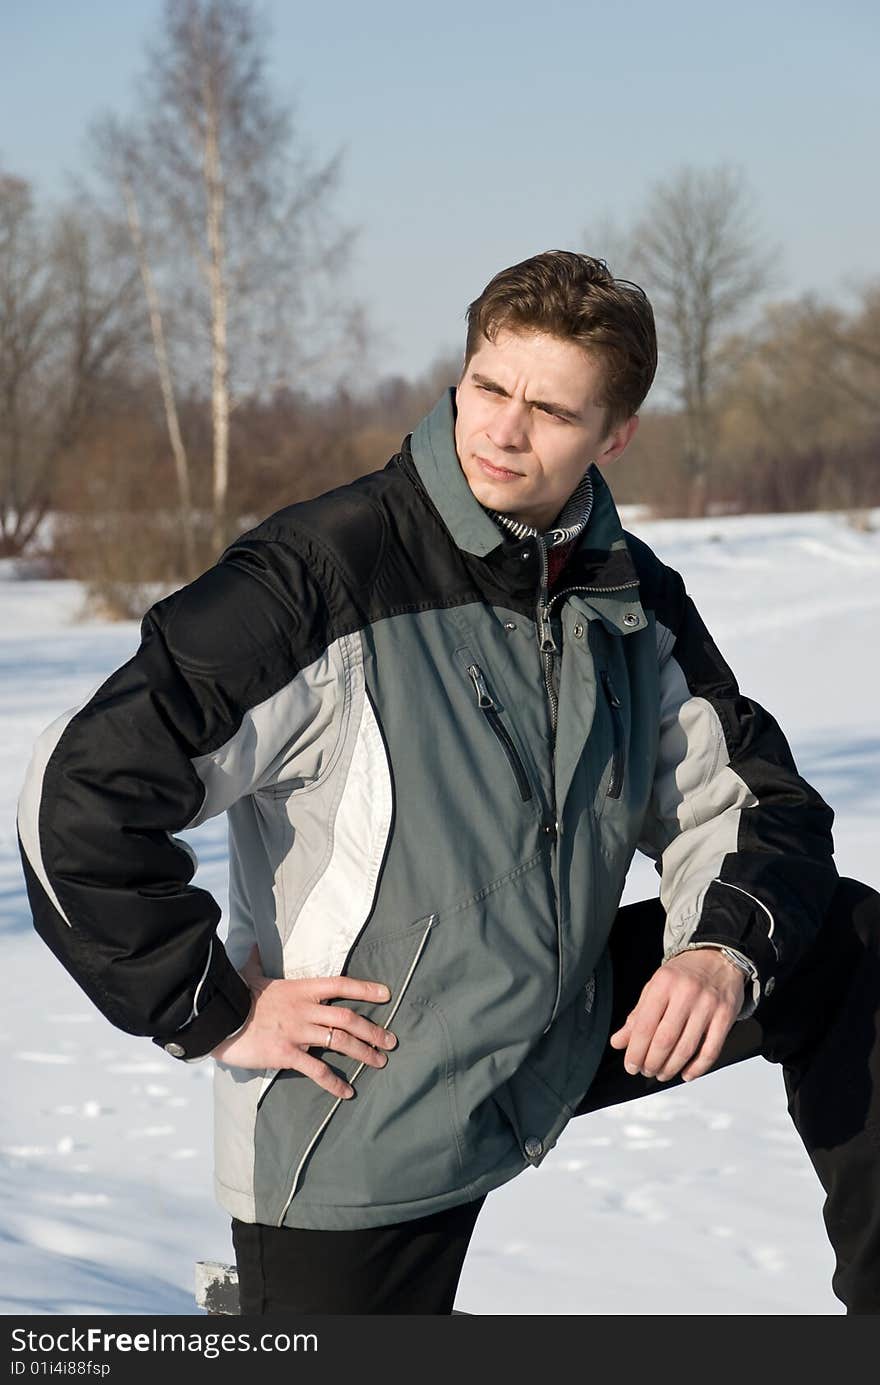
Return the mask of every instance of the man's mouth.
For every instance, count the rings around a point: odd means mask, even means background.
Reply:
[[[476,459],[479,464],[486,474],[495,479],[513,479],[522,475],[505,467],[497,466],[481,456],[477,455]]]

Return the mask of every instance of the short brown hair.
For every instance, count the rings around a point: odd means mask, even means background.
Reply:
[[[604,260],[575,252],[549,250],[497,273],[467,311],[468,325],[464,363],[465,369],[483,337],[493,342],[499,329],[539,331],[579,344],[601,364],[603,381],[602,397],[594,402],[605,406],[608,429],[636,414],[651,386],[657,367],[657,346],[653,312],[643,289],[629,281],[615,279]]]

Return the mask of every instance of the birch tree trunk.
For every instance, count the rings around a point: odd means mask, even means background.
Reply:
[[[122,181],[129,230],[136,257],[148,311],[154,355],[159,379],[167,430],[174,460],[180,510],[181,533],[187,579],[194,577],[197,569],[190,474],[187,454],[181,434],[160,303],[151,270],[145,244],[136,200],[130,178],[124,177]]]
[[[216,557],[226,545],[229,438],[229,369],[227,340],[228,298],[225,276],[225,249],[224,226],[225,193],[219,143],[219,111],[210,71],[206,69],[203,84],[205,117],[204,174],[206,193],[206,227],[209,253],[207,266],[211,318],[213,470],[212,545]]]

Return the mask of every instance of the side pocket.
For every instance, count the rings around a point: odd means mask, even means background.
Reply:
[[[301,1153],[293,1174],[288,1195],[277,1221],[279,1227],[283,1224],[287,1211],[299,1185],[303,1170],[313,1150],[336,1112],[343,1103],[344,1098],[336,1098],[307,1142]],[[385,1030],[390,1027],[399,1009],[438,916],[433,914],[428,917],[420,934],[415,952],[401,981],[395,986],[396,996],[390,1012],[382,1018],[381,1025]],[[346,1080],[353,1086],[366,1065],[361,1061]]]

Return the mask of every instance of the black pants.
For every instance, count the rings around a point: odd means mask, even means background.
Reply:
[[[796,971],[761,1003],[755,1016],[733,1025],[714,1070],[757,1055],[782,1065],[789,1112],[827,1195],[822,1213],[837,1263],[831,1286],[850,1314],[880,1314],[880,895],[861,883],[842,878],[817,939]],[[483,1198],[438,1214],[386,1227],[347,1231],[316,1231],[232,1222],[242,1313],[450,1313],[467,1249]],[[611,1033],[620,1027],[662,958],[663,911],[658,899],[623,907],[617,914],[610,938],[614,977]],[[623,1052],[607,1047],[596,1076],[576,1115],[680,1085],[681,1077],[664,1082],[624,1072]]]

